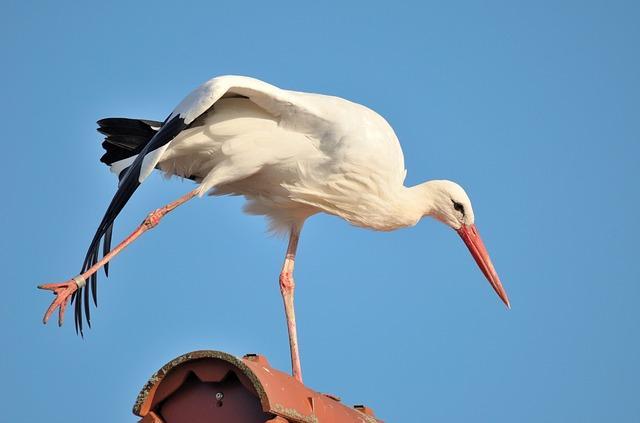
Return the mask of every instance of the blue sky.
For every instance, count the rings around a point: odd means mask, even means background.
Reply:
[[[638,337],[640,278],[637,255],[640,134],[640,8],[637,2],[414,2],[315,2],[82,2],[4,2],[0,21],[2,145],[5,191],[0,223],[3,296],[1,310],[3,422],[81,422],[100,412],[104,421],[136,421],[129,411],[138,391],[152,372],[176,355],[196,349],[218,349],[238,355],[259,351],[281,370],[289,369],[286,331],[277,280],[286,242],[266,235],[263,219],[241,214],[241,198],[203,199],[182,207],[113,262],[110,279],[101,279],[99,309],[93,313],[94,328],[81,340],[71,324],[42,326],[40,318],[52,297],[34,288],[39,283],[62,281],[76,274],[91,237],[115,189],[116,180],[98,160],[102,150],[94,121],[111,115],[163,119],[188,91],[213,76],[232,73],[258,77],[285,88],[334,94],[365,104],[385,116],[397,132],[405,152],[409,185],[436,178],[454,179],[466,188],[474,204],[476,221],[512,302],[513,310],[504,309],[454,232],[429,218],[410,229],[384,234],[355,228],[330,215],[311,218],[302,235],[296,273],[296,300],[305,383],[316,390],[340,395],[346,403],[368,403],[387,422],[603,422],[639,422],[640,344]],[[117,221],[115,239],[124,237],[151,210],[192,189],[191,183],[154,176],[140,188]]]

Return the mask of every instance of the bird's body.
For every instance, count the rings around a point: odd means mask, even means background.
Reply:
[[[431,181],[412,187],[404,187],[405,171],[403,154],[398,139],[387,121],[369,108],[338,97],[284,90],[256,79],[236,76],[225,76],[212,79],[196,89],[179,104],[164,122],[134,119],[112,118],[99,121],[99,131],[106,135],[102,160],[119,176],[120,184],[91,243],[80,275],[65,283],[44,285],[58,296],[45,315],[45,322],[58,306],[61,322],[70,297],[76,300],[76,328],[82,331],[82,314],[89,320],[89,291],[96,302],[97,270],[104,265],[106,272],[108,261],[147,229],[154,227],[165,214],[194,197],[206,195],[244,195],[248,201],[245,209],[248,213],[265,215],[270,219],[272,231],[290,233],[289,245],[280,277],[280,286],[284,299],[295,375],[300,378],[295,319],[293,309],[293,266],[299,235],[306,218],[322,211],[338,216],[356,226],[385,231],[416,224],[424,216],[432,216],[458,231],[493,287],[508,306],[508,300],[474,225],[474,216],[470,201],[463,189],[451,181]],[[112,227],[115,219],[133,193],[156,167],[166,174],[192,179],[198,184],[197,188],[177,201],[151,213],[139,228],[111,252],[110,248]],[[100,240],[103,240],[103,259],[98,260]],[[79,304],[84,291],[84,308]]]
[[[291,120],[270,113],[247,98],[239,97],[223,98],[174,139],[160,157],[157,167],[167,174],[190,178],[199,182],[199,193],[244,195],[249,201],[245,209],[250,213],[269,216],[274,230],[284,232],[317,212],[325,212],[339,216],[355,225],[380,230],[390,230],[416,223],[421,216],[402,213],[405,169],[401,147],[391,127],[382,117],[368,108],[337,97],[287,91],[286,94],[324,118],[311,120],[302,128],[291,125]],[[122,170],[116,163],[115,172]]]

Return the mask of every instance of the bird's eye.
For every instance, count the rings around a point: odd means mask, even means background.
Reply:
[[[462,204],[452,200],[454,209],[457,211],[461,212],[464,216],[464,207]]]

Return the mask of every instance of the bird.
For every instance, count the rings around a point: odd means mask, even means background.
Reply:
[[[74,304],[76,332],[83,333],[83,319],[90,326],[91,299],[97,307],[97,274],[101,267],[108,277],[109,261],[145,232],[157,226],[164,216],[192,199],[205,196],[236,195],[246,197],[244,212],[266,216],[272,233],[288,235],[288,244],[279,278],[279,285],[285,309],[293,376],[302,383],[302,377],[294,305],[294,266],[299,238],[305,221],[316,213],[335,215],[355,226],[382,232],[416,225],[424,216],[432,217],[455,230],[466,245],[483,274],[505,305],[510,309],[510,302],[476,226],[471,201],[462,186],[448,180],[432,180],[413,186],[404,186],[406,172],[402,148],[394,130],[384,118],[366,106],[335,96],[286,90],[252,77],[229,75],[215,77],[196,88],[181,101],[164,121],[124,118],[108,118],[98,121],[98,131],[106,136],[102,144],[105,152],[101,159],[119,179],[118,187],[91,241],[79,274],[65,282],[40,285],[40,289],[52,291],[55,297],[44,316],[44,324],[58,309],[58,324],[62,326],[67,305]],[[165,174],[193,180],[196,187],[175,201],[149,213],[138,228],[112,250],[111,245],[114,221],[133,194],[155,169]]]

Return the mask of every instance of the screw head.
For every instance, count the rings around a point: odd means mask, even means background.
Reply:
[[[224,394],[221,392],[217,392],[215,395],[216,400],[220,401],[224,398]]]

